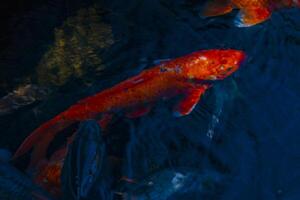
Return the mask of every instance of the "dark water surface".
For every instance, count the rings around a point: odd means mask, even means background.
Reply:
[[[146,177],[161,168],[185,167],[199,170],[202,175],[208,171],[213,172],[215,178],[211,179],[212,185],[217,184],[209,194],[201,191],[194,197],[199,199],[274,199],[295,200],[300,199],[300,77],[300,9],[283,9],[273,14],[271,19],[264,23],[250,28],[237,28],[232,24],[236,12],[217,18],[203,19],[199,15],[203,3],[190,0],[131,0],[127,1],[111,0],[69,3],[61,1],[51,1],[39,4],[10,19],[17,27],[8,29],[12,34],[9,41],[1,51],[1,79],[0,92],[3,96],[22,85],[31,84],[46,88],[51,91],[47,97],[32,102],[0,117],[0,147],[15,151],[17,147],[28,134],[43,122],[52,117],[83,97],[93,94],[139,72],[143,69],[154,65],[155,60],[173,58],[203,49],[222,48],[231,48],[244,50],[248,56],[246,63],[232,76],[218,83],[206,93],[191,115],[180,118],[173,118],[167,104],[158,105],[149,115],[133,121],[118,119],[116,127],[112,128],[113,135],[127,135],[116,141],[122,150],[112,147],[111,151],[125,159],[122,167],[122,174],[132,178]],[[101,22],[109,31],[98,37],[90,34],[95,26]],[[78,45],[91,51],[99,60],[83,55],[73,48]],[[78,15],[79,10],[84,8],[83,21],[77,20],[64,24],[65,20]],[[50,77],[62,76],[60,84],[40,75],[41,70],[46,70]],[[82,28],[91,30],[83,33],[73,34]],[[71,37],[83,39],[73,45]],[[88,24],[72,29],[74,23]],[[59,41],[63,41],[69,44],[61,49]],[[78,62],[72,55],[81,57]],[[183,199],[193,199],[186,194]],[[65,60],[53,59],[62,56]],[[115,146],[113,138],[110,145]],[[103,43],[98,41],[101,36]],[[82,70],[77,71],[76,65]],[[96,9],[86,11],[92,7]],[[96,38],[90,41],[91,36]],[[101,19],[94,17],[100,15]]]

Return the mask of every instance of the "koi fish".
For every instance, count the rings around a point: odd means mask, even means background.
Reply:
[[[61,178],[62,182],[63,196],[67,199],[83,199],[87,198],[89,194],[97,179],[103,170],[103,166],[105,163],[106,154],[104,141],[102,139],[101,130],[98,123],[94,120],[90,120],[80,124],[80,128],[78,130],[75,134],[73,142],[68,146],[68,152],[63,166]]]
[[[68,145],[56,151],[49,160],[42,160],[35,167],[33,175],[34,182],[50,193],[55,197],[59,198],[63,195],[66,199],[86,197],[91,188],[98,177],[104,162],[105,147],[103,142],[101,139],[101,135],[100,128],[97,121],[87,121],[80,124],[80,128],[68,142]]]
[[[281,8],[296,7],[300,7],[300,0],[210,0],[205,6],[203,10],[202,15],[208,17],[217,16],[229,13],[236,8],[240,10],[234,22],[237,27],[247,27],[255,25],[263,22],[269,18],[274,10]]]
[[[193,109],[199,101],[201,96],[211,85],[212,81],[221,80],[225,78],[237,70],[245,57],[244,52],[237,50],[227,50],[205,50],[192,53],[188,55],[164,62],[152,68],[144,70],[139,74],[120,83],[112,87],[80,101],[66,110],[40,126],[26,138],[14,155],[14,159],[22,155],[34,147],[31,157],[31,165],[35,164],[45,156],[49,145],[57,133],[69,126],[80,121],[101,117],[99,123],[103,129],[110,121],[115,113],[122,111],[127,117],[132,118],[139,117],[148,113],[155,102],[172,98],[180,95],[181,100],[174,108],[174,115],[178,117],[188,115]]]
[[[61,174],[64,163],[64,161],[67,151],[67,147],[63,147],[65,148],[60,149],[53,154],[49,160],[41,160],[37,165],[34,171],[33,178],[35,183],[47,191],[52,195],[55,197],[59,198],[62,194],[61,187]]]

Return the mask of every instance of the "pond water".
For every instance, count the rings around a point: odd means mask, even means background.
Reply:
[[[22,13],[10,19],[15,28],[10,27],[10,41],[1,52],[3,59],[1,70],[1,91],[0,112],[3,106],[8,106],[0,116],[0,147],[14,152],[26,136],[38,126],[82,98],[94,94],[152,66],[160,60],[174,58],[202,49],[229,48],[243,50],[247,55],[247,60],[235,74],[217,83],[206,93],[190,115],[180,118],[173,117],[167,104],[163,103],[156,106],[150,114],[135,120],[118,119],[111,131],[116,137],[108,138],[108,152],[125,160],[119,168],[119,174],[134,179],[144,179],[140,184],[144,184],[148,177],[161,169],[173,169],[182,168],[195,170],[200,174],[195,181],[202,177],[212,176],[207,182],[213,186],[197,188],[198,184],[189,184],[194,190],[185,190],[177,196],[173,195],[170,199],[278,199],[293,200],[300,199],[300,138],[298,134],[300,129],[300,8],[282,9],[273,13],[272,18],[261,24],[247,28],[236,28],[233,23],[236,11],[224,16],[203,19],[200,15],[203,1],[181,0],[131,0],[125,1],[109,0],[77,2],[67,4],[62,1],[51,1],[34,5]],[[14,102],[6,96],[15,89],[34,84],[33,88],[46,89],[41,98],[28,98]],[[155,176],[155,181],[163,187],[171,187]],[[163,195],[151,199],[168,199]],[[148,199],[141,194],[138,199]]]

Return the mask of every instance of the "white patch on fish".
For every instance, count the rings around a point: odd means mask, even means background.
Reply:
[[[218,78],[214,75],[211,75],[207,78],[210,80],[216,80]]]
[[[137,78],[136,80],[132,80],[132,82],[136,84],[139,83],[143,82],[145,80],[142,78]]]
[[[199,59],[201,60],[205,60],[206,62],[207,58],[208,57],[203,56],[200,56]]]

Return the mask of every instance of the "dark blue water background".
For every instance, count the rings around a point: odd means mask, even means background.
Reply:
[[[211,194],[207,199],[276,199],[295,200],[300,199],[300,138],[299,134],[300,126],[300,9],[283,9],[273,14],[271,19],[266,22],[250,28],[237,28],[232,24],[236,12],[217,18],[203,19],[199,15],[203,2],[191,1],[143,0],[120,1],[116,0],[102,0],[102,4],[109,12],[104,18],[112,27],[114,38],[118,41],[103,53],[106,69],[104,75],[95,77],[89,87],[76,79],[57,89],[45,100],[21,109],[14,113],[1,117],[1,134],[0,146],[14,151],[24,138],[39,125],[81,98],[95,93],[139,72],[143,69],[152,66],[154,61],[160,59],[173,58],[203,49],[222,48],[231,48],[244,50],[248,56],[246,63],[232,76],[218,83],[205,94],[190,116],[179,118],[173,117],[168,103],[159,104],[149,115],[133,121],[118,119],[112,132],[117,135],[121,133],[127,135],[123,142],[122,150],[112,150],[125,157],[125,162],[121,168],[124,175],[134,178],[147,176],[154,169],[161,167],[189,167],[203,172],[213,171],[221,180],[215,193]],[[16,56],[10,74],[16,73],[16,77],[22,77],[22,71],[27,74],[32,72],[35,65],[52,41],[53,28],[59,25],[66,15],[72,15],[72,11],[62,14],[66,9],[55,9],[50,5],[44,4],[50,9],[34,11],[31,19],[23,19],[21,29],[16,29],[13,47],[20,50],[11,53]],[[33,33],[30,37],[22,42],[23,33]],[[69,5],[75,12],[81,4],[77,2],[73,7]],[[32,25],[31,29],[25,27],[24,23]]]

